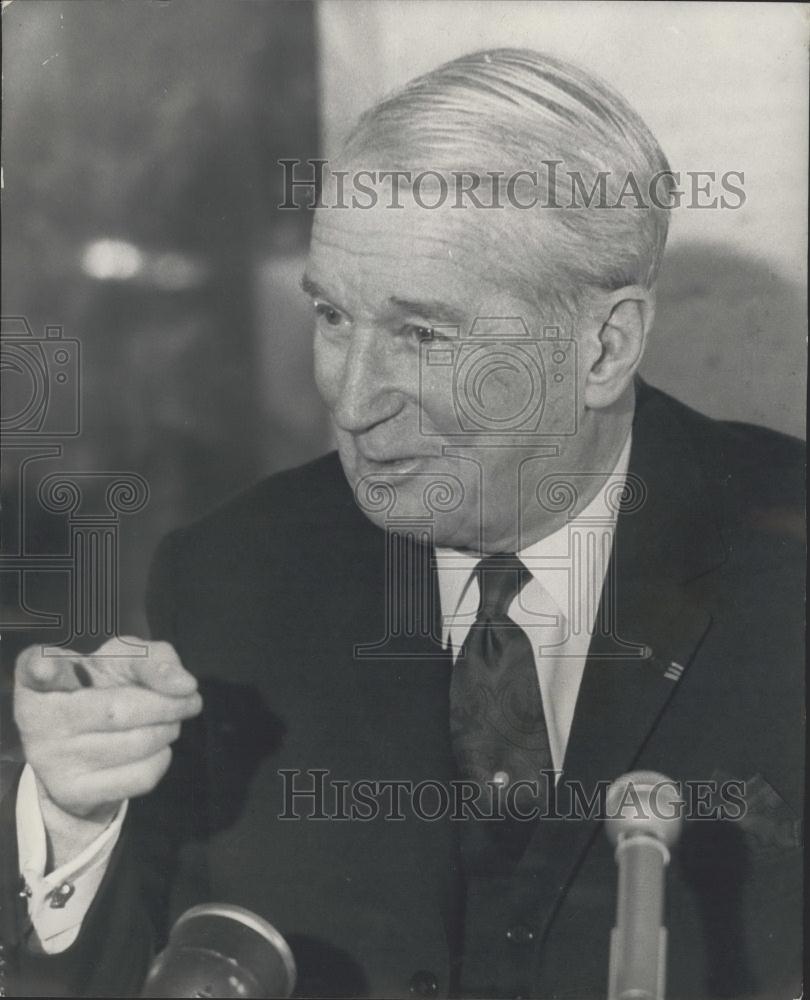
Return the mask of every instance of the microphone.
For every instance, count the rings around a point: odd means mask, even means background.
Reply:
[[[181,915],[172,928],[167,947],[154,959],[140,996],[150,998],[187,998],[191,997],[246,998],[289,997],[295,985],[297,968],[286,940],[270,923],[249,910],[231,904],[204,904],[192,908]]]
[[[665,886],[665,870],[670,858],[669,848],[676,842],[681,830],[683,804],[675,783],[661,774],[649,771],[636,771],[621,776],[608,789],[606,801],[606,834],[616,846],[615,854],[618,870],[616,924],[611,934],[608,1000],[664,1000],[665,987],[667,932],[662,924]]]

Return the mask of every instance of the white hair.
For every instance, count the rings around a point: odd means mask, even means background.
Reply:
[[[630,174],[645,195],[657,176],[663,180],[662,197],[666,198],[673,187],[667,159],[643,120],[614,89],[589,73],[559,59],[532,50],[498,49],[465,55],[415,79],[364,113],[346,142],[340,160],[357,164],[372,154],[379,168],[431,170],[444,175],[459,171],[483,176],[491,172],[539,171],[540,185],[546,184],[539,207],[521,213],[537,224],[527,227],[526,264],[547,271],[553,293],[568,302],[577,301],[589,287],[614,289],[637,283],[651,288],[657,275],[668,232],[668,210],[664,205],[623,203],[619,208],[570,206],[568,195],[550,190],[555,180],[542,165],[558,160],[557,180],[568,185],[575,172],[589,188],[604,171],[608,205],[615,201]],[[553,253],[548,253],[549,241],[545,241],[545,261],[533,260],[538,249],[530,233],[553,233]],[[563,204],[562,208],[543,208],[549,201]]]

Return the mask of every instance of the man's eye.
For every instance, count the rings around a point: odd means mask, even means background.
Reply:
[[[341,322],[341,314],[333,307],[325,303],[315,303],[315,311],[318,318],[323,319],[326,324],[330,326],[338,326]]]
[[[405,328],[404,332],[409,336],[419,342],[436,338],[436,328],[415,324],[408,324]]]

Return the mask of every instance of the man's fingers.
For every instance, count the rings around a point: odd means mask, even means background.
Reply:
[[[197,679],[185,669],[173,647],[168,642],[151,643],[149,656],[140,660],[133,660],[133,673],[138,683],[158,693],[176,697],[183,697],[193,694],[197,689]]]
[[[160,781],[171,760],[170,744],[179,736],[181,722],[198,714],[203,706],[195,678],[185,670],[170,643],[140,643],[145,656],[135,655],[116,638],[87,658],[64,649],[59,657],[42,657],[39,647],[30,647],[17,660],[14,713],[26,757],[54,808],[75,817],[86,817],[130,797],[146,794]]]
[[[202,708],[202,700],[198,692],[183,697],[163,695],[145,688],[128,686],[95,691],[89,690],[76,692],[68,696],[71,702],[76,704],[76,717],[84,720],[81,729],[86,732],[112,732],[152,725],[179,722],[197,715]]]
[[[63,738],[91,732],[114,732],[154,725],[181,722],[198,714],[202,706],[202,700],[198,692],[184,697],[163,695],[145,688],[130,685],[125,687],[85,688],[66,693],[57,692],[48,694],[47,712],[43,710],[44,696],[31,695],[27,698],[15,698],[15,717],[25,740]]]
[[[42,741],[31,753],[29,762],[36,770],[41,758],[54,760],[59,753],[64,766],[72,768],[76,760],[80,762],[82,770],[91,772],[101,771],[148,759],[174,742],[180,734],[180,722],[141,727],[115,732],[96,732],[81,734],[70,738],[51,741]]]
[[[183,666],[172,645],[166,642],[150,642],[145,656],[104,656],[107,649],[117,644],[117,640],[112,640],[100,647],[90,660],[90,670],[98,686],[105,687],[117,684],[136,684],[165,695],[176,697],[182,697],[192,694],[197,688],[196,679]],[[133,644],[141,641],[134,638],[129,638]]]
[[[17,659],[15,675],[16,683],[32,691],[43,692],[67,692],[79,689],[82,685],[73,664],[79,661],[79,654],[71,655],[69,651],[59,656],[42,656],[39,646],[31,646],[24,650]]]

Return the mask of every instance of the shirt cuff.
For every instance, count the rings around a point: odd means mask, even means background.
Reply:
[[[35,776],[30,766],[25,765],[20,779],[16,802],[16,820],[19,866],[27,902],[28,914],[33,931],[31,947],[49,954],[61,952],[68,948],[78,936],[82,922],[97,892],[120,834],[127,806],[125,801],[112,820],[99,836],[73,859],[46,875],[47,851],[47,837],[41,812]]]

